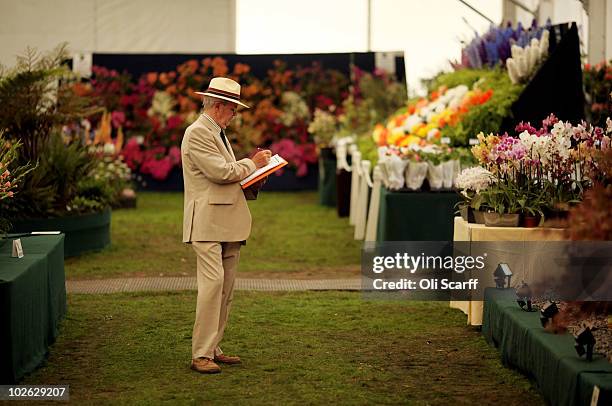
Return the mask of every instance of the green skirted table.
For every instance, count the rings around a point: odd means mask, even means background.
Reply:
[[[0,295],[0,384],[17,383],[25,374],[31,372],[43,361],[49,345],[53,343],[59,332],[59,324],[66,312],[66,298],[64,264],[64,234],[54,235],[20,237],[25,255],[22,259],[11,257],[12,239],[0,240]]]
[[[504,364],[515,367],[528,376],[534,378],[545,397],[552,405],[590,405],[594,386],[599,388],[599,405],[612,404],[612,365],[600,354],[594,354],[593,361],[589,362],[583,358],[579,358],[574,348],[574,337],[569,334],[556,335],[545,331],[542,327],[539,318],[539,312],[525,312],[517,305],[514,289],[500,290],[490,288],[485,291],[485,298],[482,331],[487,341],[499,348]]]
[[[394,192],[382,187],[381,191],[377,235],[377,241],[452,241],[453,236],[454,206],[460,199],[456,193],[452,192]]]

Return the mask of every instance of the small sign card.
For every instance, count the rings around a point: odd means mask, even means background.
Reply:
[[[15,239],[17,240],[13,240],[12,253],[12,257],[21,258],[25,257],[24,256],[22,245],[20,239]]]
[[[600,388],[596,385],[594,385],[593,389],[591,402],[591,406],[597,406],[599,402]]]
[[[441,141],[442,144],[450,144],[451,140],[450,141],[450,137],[442,137],[440,141]]]
[[[470,138],[469,141],[469,145],[477,145],[479,144],[479,140],[476,138]]]

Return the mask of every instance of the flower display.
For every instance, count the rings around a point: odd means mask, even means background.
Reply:
[[[532,38],[529,45],[523,48],[517,45],[512,45],[511,50],[512,56],[506,60],[506,66],[512,83],[518,83],[522,81],[526,81],[537,67],[539,63],[547,57],[549,45],[549,31],[544,29],[540,40],[536,38]]]
[[[302,175],[308,172],[304,162],[312,162],[310,151],[316,151],[308,126],[316,108],[339,114],[343,109],[336,108],[348,94],[349,79],[339,72],[324,68],[316,62],[310,66],[288,69],[286,64],[277,61],[264,78],[254,78],[248,65],[237,63],[232,67],[221,57],[188,60],[170,72],[148,72],[134,82],[128,75],[100,67],[93,67],[94,76],[90,83],[76,86],[81,94],[94,97],[107,113],[90,117],[91,126],[105,136],[96,135],[98,144],[102,137],[105,144],[113,144],[133,172],[152,176],[155,180],[164,180],[174,168],[180,168],[180,144],[186,127],[197,119],[202,98],[194,93],[206,88],[211,77],[224,75],[241,83],[242,96],[252,108],[239,111],[235,119],[236,131],[234,124],[228,127],[227,132],[238,158],[246,156],[255,146],[269,147],[285,139],[293,141],[289,161]],[[122,143],[116,142],[121,132]]]
[[[595,65],[585,64],[583,70],[583,80],[586,98],[586,116],[589,122],[597,126],[604,127],[606,124],[606,118],[612,115],[612,61],[606,62],[605,61]]]
[[[401,147],[413,145],[441,144],[441,129],[447,126],[455,126],[472,107],[485,103],[490,99],[493,93],[491,89],[484,91],[477,87],[471,90],[466,85],[459,85],[450,89],[442,87],[433,92],[429,96],[411,104],[404,110],[388,119],[385,126],[377,125],[374,129],[373,136],[374,140],[379,146],[388,145],[395,145]]]
[[[532,39],[541,39],[545,32],[547,32],[551,25],[550,20],[543,26],[539,26],[534,18],[530,27],[525,29],[520,21],[515,28],[509,24],[505,26],[491,26],[489,30],[483,35],[476,33],[474,38],[462,49],[461,56],[461,62],[452,63],[455,69],[464,68],[468,68],[479,69],[485,67],[492,67],[499,64],[504,64],[512,54],[511,46],[515,44],[520,48],[524,48],[531,43]]]
[[[338,120],[335,115],[330,112],[316,108],[314,117],[308,127],[308,132],[314,136],[315,140],[319,145],[326,146],[330,144],[332,139],[337,131],[337,124]]]
[[[593,174],[598,173],[597,162],[593,157],[600,150],[609,150],[612,133],[612,125],[605,129],[583,122],[577,125],[561,121],[552,115],[543,121],[539,129],[534,128],[530,123],[520,123],[516,128],[519,137],[512,137],[508,135],[478,134],[479,145],[473,147],[472,152],[477,161],[492,174],[494,181],[488,189],[482,190],[482,203],[498,213],[537,212],[542,215],[545,210],[552,211],[563,210],[582,200],[584,190],[591,186]]]
[[[298,120],[308,120],[310,116],[310,112],[308,106],[298,93],[290,91],[287,91],[282,93],[281,99],[282,113],[280,117],[280,122],[287,127],[294,125]]]

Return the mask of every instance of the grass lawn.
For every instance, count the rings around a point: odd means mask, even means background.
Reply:
[[[257,201],[249,202],[253,219],[252,234],[246,246],[242,248],[239,271],[245,273],[244,277],[336,277],[359,276],[361,242],[353,240],[353,229],[346,218],[338,218],[334,209],[319,205],[317,192],[280,193],[263,192]],[[115,210],[112,215],[112,246],[104,251],[66,260],[67,279],[89,279],[134,276],[195,276],[195,256],[191,247],[182,242],[183,193],[152,193],[140,192],[138,198],[138,210]]]
[[[542,399],[521,374],[502,367],[498,353],[487,345],[479,332],[465,326],[465,315],[441,302],[364,301],[360,293],[349,292],[270,293],[238,291],[236,295],[224,347],[225,353],[242,355],[244,365],[223,367],[223,373],[216,375],[200,375],[188,369],[196,292],[153,294],[69,295],[69,313],[58,341],[51,348],[47,363],[25,379],[22,384],[70,384],[70,400],[79,404],[156,404],[163,402],[186,404],[464,404],[500,404],[507,405],[544,404]]]

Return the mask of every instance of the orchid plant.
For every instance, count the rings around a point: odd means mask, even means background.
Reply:
[[[521,212],[532,214],[543,214],[544,208],[552,211],[567,210],[569,206],[581,201],[584,190],[589,187],[592,181],[587,174],[594,172],[596,163],[592,158],[595,150],[610,148],[610,138],[612,134],[612,122],[604,129],[583,122],[577,126],[558,120],[553,114],[542,121],[542,128],[536,129],[529,123],[521,123],[515,128],[519,134],[517,138],[506,135],[477,135],[480,143],[472,148],[472,152],[480,164],[492,173],[495,180],[482,194],[492,208],[500,214]]]

